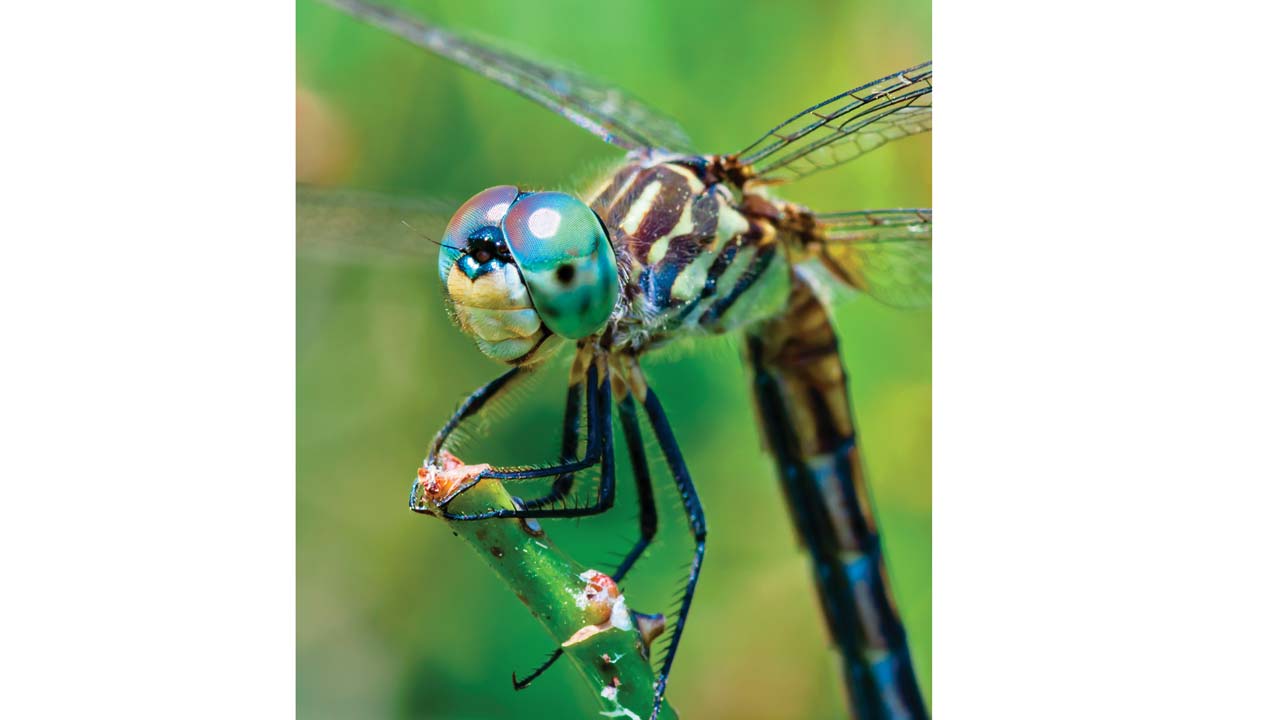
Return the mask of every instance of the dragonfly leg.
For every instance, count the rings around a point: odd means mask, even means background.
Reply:
[[[674,658],[687,618],[700,572],[705,550],[706,529],[705,518],[701,505],[674,435],[656,394],[650,388],[644,396],[644,406],[660,446],[681,496],[695,544],[695,550],[677,619],[655,686],[654,705],[649,720],[657,720]]]
[[[571,384],[568,392],[565,425],[564,450],[562,454],[562,464],[542,471],[526,471],[529,476],[543,476],[563,472],[557,482],[567,475],[572,482],[572,472],[597,464],[599,453],[594,412],[594,407],[588,404],[588,422],[589,428],[586,452],[581,460],[572,459],[572,455],[576,450],[578,435],[578,408],[581,403],[582,382]],[[438,465],[438,457],[452,435],[467,419],[481,411],[488,402],[502,393],[516,380],[525,377],[529,372],[526,367],[514,368],[478,389],[464,400],[449,420],[434,437],[427,458],[427,465]],[[427,512],[415,503],[416,483],[411,492],[410,506],[416,512]],[[475,482],[469,482],[457,491],[454,496],[470,488]]]
[[[615,583],[620,583],[655,537],[657,529],[657,509],[640,426],[636,413],[634,397],[629,392],[619,405],[619,414],[637,487],[640,509],[640,537],[612,576]],[[557,661],[564,652],[558,647],[539,667],[521,680],[513,673],[513,688],[518,691],[526,688]],[[566,438],[570,432],[566,423]],[[576,444],[576,424],[573,429]]]
[[[450,437],[467,419],[481,411],[489,401],[505,392],[514,382],[527,376],[529,371],[523,367],[515,367],[471,393],[458,407],[446,423],[435,435],[429,448],[425,465],[432,466],[439,466],[438,459]],[[418,484],[416,482],[410,487],[409,500],[410,509],[415,512],[429,514],[430,512],[418,504],[417,497]]]
[[[636,484],[640,510],[640,537],[612,576],[616,583],[620,583],[652,541],[657,531],[657,511],[651,479],[633,395],[628,394],[619,405],[619,414]]]
[[[518,679],[513,671],[512,676],[513,688],[517,691],[522,690],[530,686],[534,680],[535,680],[555,663],[563,654],[563,649],[558,647],[555,651],[536,669],[523,679]]]
[[[562,462],[569,462],[577,450],[579,435],[579,409],[582,402],[582,394],[583,384],[579,382],[570,384],[566,397],[566,403],[562,433],[562,447],[561,454]],[[573,473],[563,473],[556,478],[549,493],[539,498],[523,502],[526,509],[535,509],[555,504],[566,498],[572,489],[575,476]]]
[[[427,460],[429,464],[437,464],[437,457],[452,434],[464,421],[481,410],[487,402],[505,390],[512,380],[527,374],[526,368],[518,367],[512,369],[478,389],[465,399],[443,427],[438,431],[431,444]]]
[[[472,480],[464,484],[440,504],[441,515],[448,520],[468,521],[498,518],[557,518],[580,517],[602,513],[613,506],[616,487],[612,433],[612,397],[607,368],[602,379],[594,363],[587,372],[588,448],[582,459],[542,468],[520,469],[491,469],[480,473]],[[508,481],[520,481],[577,472],[596,465],[601,465],[601,475],[596,502],[585,507],[522,509],[496,509],[474,514],[453,514],[444,509],[448,503],[481,480],[489,478]]]

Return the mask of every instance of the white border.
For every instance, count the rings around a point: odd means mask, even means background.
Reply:
[[[937,80],[935,152],[935,543],[934,712],[938,718],[1261,717],[1275,714],[1277,501],[1275,447],[1278,368],[1275,289],[1280,260],[1272,215],[1276,193],[1275,93],[1269,89],[1276,23],[1274,10],[1253,5],[1099,2],[1040,4],[953,0],[935,4]]]
[[[3,216],[0,304],[3,309],[3,513],[0,542],[4,559],[0,717],[289,717],[294,706],[293,252],[293,4],[229,2],[210,3],[25,3],[6,9],[0,62],[5,78]]]

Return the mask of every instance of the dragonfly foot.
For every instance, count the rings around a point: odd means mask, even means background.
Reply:
[[[515,672],[512,673],[513,690],[518,691],[523,690],[531,685],[533,681],[541,675],[555,663],[563,654],[563,648],[557,648],[541,665],[530,674],[522,679],[518,679]]]

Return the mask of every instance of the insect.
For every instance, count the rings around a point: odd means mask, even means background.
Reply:
[[[845,285],[898,308],[927,306],[931,290],[931,210],[911,209],[818,213],[775,197],[772,187],[842,164],[892,141],[931,130],[932,66],[927,62],[842,93],[795,114],[736,154],[695,153],[678,124],[612,87],[466,38],[398,12],[354,0],[328,0],[330,4],[504,85],[627,152],[620,166],[582,196],[499,185],[479,192],[454,213],[441,238],[437,268],[451,316],[483,353],[511,367],[470,395],[433,438],[427,463],[440,459],[455,432],[560,351],[572,352],[558,464],[489,469],[458,490],[458,495],[485,477],[512,483],[549,479],[550,490],[511,509],[463,515],[442,511],[452,520],[581,517],[606,512],[614,504],[614,410],[636,478],[641,505],[640,537],[611,577],[620,582],[645,552],[658,527],[651,475],[641,437],[641,413],[652,427],[666,468],[679,491],[694,546],[688,578],[659,672],[650,718],[657,718],[701,572],[707,534],[702,505],[663,405],[638,363],[643,355],[681,338],[735,333],[743,336],[763,433],[774,457],[795,525],[809,550],[828,628],[841,653],[852,715],[859,718],[912,718],[928,716],[888,584],[832,321],[823,301],[823,282]],[[593,503],[560,508],[584,470],[599,467]]]

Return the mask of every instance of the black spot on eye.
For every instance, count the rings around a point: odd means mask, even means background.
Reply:
[[[555,274],[558,281],[563,284],[567,284],[572,281],[575,275],[575,269],[572,265],[566,264],[562,264],[556,268]]]

